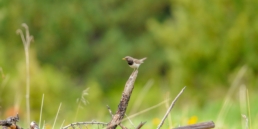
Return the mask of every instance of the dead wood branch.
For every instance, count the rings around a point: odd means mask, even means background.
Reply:
[[[72,123],[62,128],[63,129],[68,129],[69,127],[73,127],[74,129],[74,126],[87,125],[95,125],[93,124],[98,125],[102,125],[103,127],[107,125],[107,123],[101,122],[97,122],[94,121],[90,122],[78,122]]]
[[[122,95],[122,97],[118,106],[118,109],[116,113],[113,117],[111,121],[109,123],[107,127],[107,129],[114,129],[120,124],[122,119],[123,119],[129,102],[130,98],[132,92],[134,87],[134,83],[137,77],[138,71],[139,70],[135,70],[131,75],[127,81],[123,92]]]
[[[108,105],[107,106],[107,107],[109,111],[109,112],[113,119],[113,115],[112,111]],[[128,129],[120,123],[119,126],[123,129]]]
[[[184,87],[176,97],[172,102],[170,106],[162,120],[157,129],[160,129],[168,115],[172,109],[175,103],[179,97],[183,92],[186,87]]]
[[[13,117],[9,117],[5,120],[0,120],[0,126],[3,126],[3,128],[20,129],[23,129],[17,125],[16,126],[16,122],[20,121],[19,120],[19,116],[17,113],[17,115]]]
[[[196,124],[185,126],[174,128],[172,129],[210,129],[215,127],[215,125],[213,121],[207,121],[209,122],[204,122]]]
[[[136,128],[136,129],[140,129],[146,122],[141,122]]]

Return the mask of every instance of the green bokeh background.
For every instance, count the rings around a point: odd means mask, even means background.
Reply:
[[[38,1],[30,0],[0,0],[0,66],[3,70],[5,76],[0,79],[0,118],[4,119],[13,112],[13,108],[18,109],[22,122],[26,123],[26,101],[25,97],[26,91],[26,69],[24,49],[20,36],[15,33],[17,29],[22,29],[21,24],[26,23],[34,40],[30,47],[30,77],[31,83],[30,88],[31,119],[38,121],[39,117],[42,95],[45,95],[42,119],[51,126],[54,120],[59,104],[62,103],[62,105],[57,123],[60,125],[64,119],[66,124],[76,121],[89,121],[93,119],[108,122],[110,118],[106,105],[110,106],[115,113],[125,83],[133,69],[129,68],[122,58],[128,55],[138,58],[148,57],[144,64],[140,67],[133,94],[130,101],[127,115],[131,115],[161,102],[169,96],[172,100],[183,87],[187,86],[186,90],[180,98],[175,107],[175,113],[171,115],[174,122],[174,126],[187,124],[187,119],[193,115],[198,116],[199,121],[211,120],[215,121],[221,108],[228,91],[241,68],[247,68],[246,72],[238,81],[237,85],[244,85],[248,88],[250,101],[251,117],[254,121],[258,119],[257,91],[258,81],[258,1],[252,0],[245,1],[237,0],[158,0],[129,0],[125,1],[117,0],[94,1],[90,0],[42,0]],[[237,88],[230,97],[230,101],[233,105],[225,116],[225,128],[241,126],[241,115],[239,103],[239,88]],[[149,121],[148,129],[153,124],[152,119],[156,118],[162,118],[166,111],[166,106],[162,105],[158,108],[134,118],[137,124],[141,121]],[[150,90],[143,90],[147,83],[154,82]],[[142,98],[141,105],[135,109],[134,102]],[[88,88],[87,93],[83,95],[86,102],[80,102],[83,91]],[[228,116],[236,116],[235,119],[227,119]],[[146,95],[142,97],[138,96],[146,91]]]

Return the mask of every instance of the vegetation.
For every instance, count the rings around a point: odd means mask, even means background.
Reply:
[[[128,116],[141,111],[159,103],[168,98],[173,99],[183,86],[187,86],[171,113],[171,122],[165,124],[175,126],[209,120],[213,121],[224,128],[242,128],[241,122],[245,121],[240,114],[245,114],[252,123],[250,127],[257,128],[258,124],[254,122],[258,117],[257,93],[258,77],[258,18],[256,13],[258,9],[258,2],[254,0],[245,1],[233,0],[200,0],[196,1],[184,0],[147,0],[141,1],[133,0],[127,1],[113,0],[97,1],[85,0],[64,1],[2,0],[0,4],[0,66],[2,70],[2,78],[0,78],[0,118],[5,118],[16,113],[18,109],[21,119],[25,124],[26,112],[26,61],[21,37],[14,32],[21,27],[22,22],[29,26],[30,33],[35,38],[30,47],[30,101],[31,119],[38,121],[39,117],[42,95],[45,95],[42,119],[51,127],[61,101],[62,105],[56,127],[62,123],[64,119],[66,124],[76,121],[85,121],[94,120],[108,121],[110,117],[105,105],[109,105],[113,111],[115,111],[126,81],[133,69],[129,68],[122,58],[128,55],[138,58],[149,57],[141,66],[127,113]],[[163,105],[150,111],[133,118],[133,122],[147,121],[146,128],[154,128],[165,113],[167,107]],[[250,104],[248,105],[246,96],[248,96]],[[249,91],[247,95],[245,87]]]

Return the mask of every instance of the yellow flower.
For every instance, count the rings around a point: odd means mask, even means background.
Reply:
[[[188,125],[194,124],[197,123],[198,119],[198,117],[196,116],[192,116],[188,121]]]
[[[45,129],[52,129],[51,125],[47,124],[45,125]]]
[[[160,119],[158,118],[154,118],[152,121],[152,122],[155,126],[159,125],[160,121]]]

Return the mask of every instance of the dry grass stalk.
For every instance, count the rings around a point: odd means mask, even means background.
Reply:
[[[140,92],[140,94],[138,94],[137,99],[134,103],[131,110],[129,114],[135,113],[139,108],[143,101],[143,99],[146,95],[150,89],[153,85],[154,84],[154,80],[153,79],[149,79],[151,80],[148,80],[146,84],[145,84]]]
[[[245,129],[248,129],[248,119],[246,115],[242,114],[242,118],[245,120]]]
[[[43,93],[42,99],[40,112],[39,125],[39,127],[41,127],[41,123],[42,113],[44,101],[44,95]]]
[[[180,96],[183,92],[186,87],[184,87],[179,93],[176,97],[172,102],[170,106],[162,120],[157,128],[158,129],[160,129],[168,115],[172,109],[175,103]]]
[[[225,98],[223,105],[218,115],[216,122],[217,127],[219,127],[223,125],[225,116],[226,115],[228,110],[229,110],[230,105],[230,101],[231,97],[237,88],[239,86],[242,79],[244,75],[247,70],[247,66],[243,65],[245,66],[242,66],[240,70],[239,70],[230,87]]]
[[[56,121],[58,117],[58,115],[60,111],[62,104],[61,102],[60,104],[55,118],[54,123],[52,127],[52,129],[54,129],[56,122]]]
[[[27,24],[23,23],[22,26],[23,28],[24,26],[26,34],[25,37],[21,29],[19,29],[15,32],[20,35],[24,46],[26,62],[26,103],[27,119],[27,123],[30,124],[30,81],[29,66],[30,68],[29,63],[29,48],[30,44],[33,39],[34,38],[30,35],[29,30],[29,26],[28,28]]]
[[[252,129],[251,116],[250,106],[249,95],[248,89],[246,89],[246,93],[247,97],[246,95],[247,101],[248,111],[249,121],[249,125],[250,129]]]

